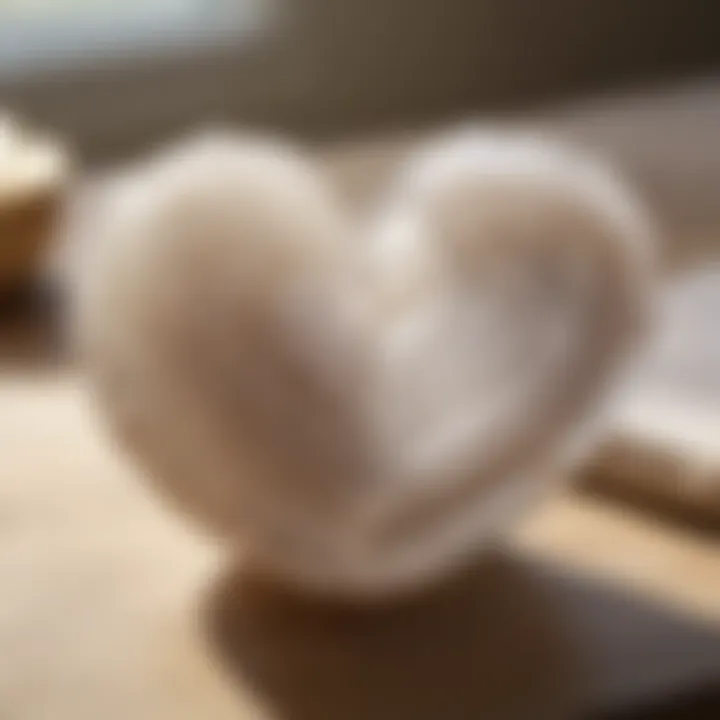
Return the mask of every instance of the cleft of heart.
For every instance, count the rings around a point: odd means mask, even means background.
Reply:
[[[528,133],[475,128],[452,131],[427,143],[409,157],[377,204],[357,218],[313,158],[283,140],[229,133],[190,138],[124,170],[96,192],[81,221],[66,222],[63,241],[80,247],[71,319],[78,353],[109,429],[166,499],[234,545],[245,547],[253,561],[302,589],[359,597],[383,597],[433,580],[482,549],[559,482],[558,468],[578,458],[601,424],[603,403],[643,333],[652,289],[653,224],[624,181],[598,160],[576,149]]]

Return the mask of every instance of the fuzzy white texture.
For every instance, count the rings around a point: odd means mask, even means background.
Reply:
[[[408,590],[441,575],[497,537],[518,514],[554,486],[555,469],[587,434],[588,423],[637,335],[649,292],[651,227],[624,185],[598,162],[536,137],[475,129],[444,137],[410,158],[378,214],[360,227],[310,160],[282,143],[226,135],[191,141],[125,173],[78,231],[88,239],[77,276],[76,330],[81,357],[115,431],[169,499],[248,552],[258,562],[305,590],[368,598]]]

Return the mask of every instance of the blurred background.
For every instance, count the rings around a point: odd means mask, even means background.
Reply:
[[[713,0],[205,0],[0,0],[0,187],[0,538],[0,585],[14,589],[0,608],[0,718],[111,717],[77,699],[76,677],[62,658],[30,652],[40,626],[54,633],[64,622],[57,596],[81,619],[106,596],[86,592],[115,573],[84,550],[115,527],[111,557],[133,554],[126,541],[141,521],[132,502],[126,507],[116,467],[100,451],[77,406],[72,373],[58,358],[51,308],[42,299],[40,277],[58,204],[74,184],[207,124],[253,128],[290,134],[311,144],[344,190],[361,198],[374,194],[404,155],[428,133],[450,124],[479,120],[527,125],[591,148],[616,163],[632,181],[657,218],[660,240],[662,338],[640,375],[649,379],[619,408],[616,431],[580,475],[578,493],[534,517],[518,534],[527,552],[606,579],[642,600],[625,605],[599,602],[588,636],[603,637],[596,627],[617,624],[612,648],[598,649],[609,675],[628,678],[628,698],[639,686],[636,717],[720,717],[720,389],[720,273],[715,266],[720,245],[720,4]],[[122,670],[97,660],[100,645],[74,667],[98,667],[96,681],[114,698]],[[42,704],[44,672],[61,676]],[[152,569],[168,566],[162,542]],[[77,517],[106,517],[99,526]],[[706,379],[697,392],[700,365]],[[79,516],[70,506],[91,508]]]
[[[0,106],[38,129],[52,133],[82,167],[109,165],[206,124],[234,124],[287,132],[341,151],[333,164],[352,186],[370,187],[419,133],[446,123],[481,118],[520,118],[597,148],[616,159],[639,183],[663,221],[668,258],[690,258],[696,249],[711,245],[717,219],[715,191],[720,156],[713,138],[720,123],[720,104],[713,79],[720,51],[720,11],[712,0],[598,2],[594,0],[544,0],[531,6],[521,0],[413,0],[135,0],[121,4],[110,0],[1,0],[0,5]],[[376,141],[361,147],[362,162],[349,153],[362,138]]]
[[[468,0],[368,0],[362,3],[349,0],[135,0],[121,4],[108,0],[2,0],[2,93],[7,105],[76,141],[87,157],[102,159],[124,154],[200,122],[215,121],[253,123],[324,139],[420,126],[469,114],[525,110],[602,91],[645,86],[711,73],[718,56],[718,8],[711,0],[599,2],[592,0],[547,0],[531,6],[520,0],[472,2]]]

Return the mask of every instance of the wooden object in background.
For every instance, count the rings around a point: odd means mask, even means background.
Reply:
[[[665,290],[659,310],[657,334],[623,396],[613,431],[589,469],[589,486],[601,492],[619,496],[702,525],[720,529],[720,339],[717,330],[720,313],[720,269],[709,266],[680,277]]]
[[[0,293],[14,289],[26,283],[33,275],[50,233],[54,213],[68,170],[67,157],[58,142],[38,136],[21,129],[14,121],[0,117]]]
[[[25,283],[32,275],[44,248],[52,222],[55,205],[55,197],[44,194],[7,207],[0,208],[0,292],[13,289]]]

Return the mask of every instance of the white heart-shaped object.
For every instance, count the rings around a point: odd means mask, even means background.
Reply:
[[[647,299],[650,231],[646,219],[619,182],[594,162],[534,137],[470,131],[439,140],[410,159],[376,216],[359,223],[335,196],[313,163],[281,144],[228,137],[191,142],[123,175],[107,192],[92,224],[93,238],[80,267],[76,317],[81,353],[104,407],[120,435],[168,495],[215,530],[245,545],[254,560],[308,589],[359,595],[389,593],[433,578],[491,537],[552,484],[551,472],[584,435],[590,413],[634,338]]]

